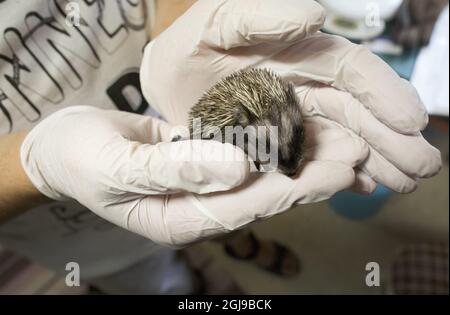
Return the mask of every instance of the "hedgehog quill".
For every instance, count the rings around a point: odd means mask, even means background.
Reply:
[[[302,147],[304,140],[304,131],[299,101],[296,95],[293,84],[285,81],[271,70],[248,68],[231,74],[216,84],[204,94],[191,110],[189,114],[189,125],[191,137],[205,139],[217,139],[217,132],[221,134],[220,141],[234,144],[244,150],[252,159],[259,170],[268,162],[261,159],[262,154],[259,149],[251,151],[251,147],[263,144],[263,148],[275,148],[277,155],[277,169],[282,173],[290,177],[295,176],[299,168],[303,156]],[[236,135],[227,133],[228,127],[243,127],[246,133],[243,142],[237,141]],[[201,124],[196,124],[197,120]]]

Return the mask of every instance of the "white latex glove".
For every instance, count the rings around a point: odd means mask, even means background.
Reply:
[[[245,227],[248,224],[261,219],[266,219],[288,210],[292,205],[318,202],[329,198],[337,192],[348,188],[355,183],[355,174],[352,168],[360,163],[367,157],[368,149],[364,142],[351,136],[343,130],[335,129],[326,129],[320,130],[320,121],[314,125],[306,125],[307,131],[314,127],[318,137],[307,141],[305,155],[307,160],[299,176],[293,179],[279,173],[251,173],[249,180],[242,185],[230,191],[203,195],[187,194],[179,194],[167,196],[164,200],[156,197],[148,197],[134,208],[129,217],[129,225],[133,231],[146,236],[161,244],[177,247],[189,244],[196,240],[200,240]]]
[[[136,199],[148,195],[163,195],[180,192],[207,193],[228,190],[242,184],[249,175],[250,168],[244,152],[230,144],[224,144],[213,141],[189,141],[171,142],[173,128],[163,121],[151,117],[110,110],[103,110],[87,106],[75,106],[58,111],[37,125],[26,137],[21,147],[21,161],[27,174],[38,190],[48,197],[56,200],[75,199],[100,215],[113,222],[120,222],[135,203]],[[207,161],[194,158],[203,153],[199,150],[206,150],[212,157]],[[115,203],[123,203],[130,199],[130,205],[122,205],[125,210],[119,209],[119,213],[111,207]],[[218,159],[227,154],[237,158],[218,162]]]
[[[428,119],[426,111],[415,90],[409,83],[402,79],[385,63],[362,46],[353,44],[342,38],[317,32],[324,22],[324,10],[313,0],[216,0],[198,0],[190,10],[147,46],[141,70],[141,83],[144,94],[150,103],[172,124],[186,124],[189,110],[204,92],[225,76],[241,68],[252,66],[272,69],[286,79],[295,83],[305,121],[315,125],[317,117],[324,117],[329,121],[321,123],[329,128],[350,130],[354,139],[364,139],[369,145],[369,156],[359,167],[355,189],[362,192],[374,191],[377,182],[401,193],[411,192],[416,188],[418,179],[433,176],[439,171],[441,164],[441,153],[426,142],[419,132],[427,125]],[[305,137],[316,137],[312,132]],[[278,183],[274,178],[273,185],[277,187]],[[330,170],[321,168],[324,173]]]
[[[151,160],[150,147],[163,148],[174,144],[155,144],[170,139],[158,135],[158,123],[149,118],[132,119],[133,115],[115,112],[97,111],[98,114],[65,112],[42,123],[26,138],[22,151],[23,166],[35,185],[43,192],[54,198],[74,198],[108,220],[161,244],[180,246],[242,227],[251,222],[283,212],[294,204],[316,202],[325,199],[357,182],[367,191],[374,189],[370,177],[355,173],[353,169],[367,159],[369,148],[367,142],[342,126],[338,119],[323,118],[324,114],[310,115],[305,124],[307,134],[313,135],[306,140],[306,162],[299,177],[292,179],[278,173],[252,174],[250,180],[230,191],[198,195],[187,193],[167,194],[173,177],[186,170],[182,181],[198,183],[199,193],[204,183],[195,177],[190,180],[191,169],[204,168],[212,172],[215,183],[225,175],[227,186],[237,186],[249,175],[247,162],[202,166],[202,160],[194,167],[184,162],[170,160],[173,154],[162,154],[157,163],[133,163],[136,155],[140,161]],[[319,28],[323,20],[323,12],[315,2],[294,0],[274,1],[208,1],[197,1],[193,8],[157,39],[146,49],[142,70],[142,85],[148,100],[173,124],[186,124],[188,111],[202,93],[225,75],[243,67],[271,60],[284,65],[284,61],[276,59],[276,55],[302,42]],[[425,149],[420,140],[418,145],[430,161],[425,170],[430,174],[439,169],[435,151],[426,145]],[[423,108],[413,104],[396,104],[402,111],[422,115],[422,121],[426,116]],[[322,69],[315,63],[305,64],[317,77],[331,69]],[[153,185],[153,170],[167,180]],[[315,53],[302,54],[292,51],[298,58],[313,59]],[[417,129],[416,122],[411,125],[410,118],[404,118],[404,124],[412,130]],[[326,105],[341,106],[328,98],[320,98]],[[173,191],[186,190],[190,185],[175,185]],[[331,48],[327,60],[336,61]],[[121,145],[127,138],[131,140],[128,147]],[[312,100],[307,104],[313,104],[313,93],[306,93]],[[311,87],[306,92],[320,89]],[[410,102],[411,94],[404,96]],[[348,93],[335,91],[341,96]]]
[[[288,209],[292,204],[320,201],[353,184],[355,178],[352,168],[364,159],[368,152],[363,142],[351,137],[344,130],[320,128],[308,125],[318,136],[306,142],[306,157],[311,160],[304,168],[300,177],[294,180],[277,173],[261,175],[253,174],[251,180],[241,185],[248,178],[250,167],[244,153],[238,147],[213,141],[189,141],[169,142],[173,135],[171,127],[166,123],[154,118],[116,111],[108,111],[86,106],[76,106],[59,111],[38,124],[26,137],[21,148],[21,160],[25,171],[35,186],[45,195],[56,200],[74,199],[112,223],[144,236],[158,243],[171,246],[180,246],[238,228],[259,218],[265,218]],[[191,156],[196,157],[199,151],[208,153],[208,158],[190,161]],[[241,189],[222,194],[217,193],[240,185]],[[220,160],[224,157],[233,157],[235,160]],[[195,195],[180,192],[184,191],[199,193]]]

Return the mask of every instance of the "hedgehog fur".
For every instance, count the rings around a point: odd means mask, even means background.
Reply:
[[[233,73],[216,84],[205,93],[191,110],[189,114],[189,125],[191,137],[206,139],[211,139],[219,129],[224,135],[226,126],[256,127],[261,126],[268,127],[273,126],[278,127],[278,134],[276,138],[272,134],[266,134],[265,141],[276,142],[278,153],[278,170],[289,176],[295,175],[299,167],[302,157],[302,146],[304,139],[304,133],[300,105],[293,84],[285,81],[271,70],[266,69],[246,68],[246,69]],[[236,145],[232,140],[222,137],[221,142],[230,142]],[[193,119],[200,119],[201,127],[195,124]],[[242,149],[248,154],[248,143]],[[260,161],[255,156],[255,161],[258,167]],[[256,134],[257,142],[260,135]],[[267,127],[267,133],[271,130]]]

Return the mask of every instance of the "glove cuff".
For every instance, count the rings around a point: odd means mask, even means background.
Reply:
[[[47,177],[49,172],[47,170],[55,169],[55,163],[51,159],[55,157],[47,151],[51,148],[51,140],[49,141],[46,133],[51,132],[53,124],[59,121],[62,116],[72,113],[89,110],[95,110],[94,108],[87,106],[75,106],[59,111],[45,119],[32,129],[25,138],[20,149],[20,156],[21,164],[26,174],[34,186],[44,195],[51,199],[61,201],[72,199],[52,185],[52,179]]]

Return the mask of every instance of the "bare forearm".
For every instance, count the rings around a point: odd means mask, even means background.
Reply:
[[[196,0],[156,0],[156,19],[154,27],[152,31],[152,38],[154,38],[166,29],[180,16],[186,11],[194,4]]]
[[[46,197],[41,194],[32,184],[23,170],[20,160],[20,147],[27,132],[21,132],[8,135],[0,136],[0,224],[14,216],[18,215],[31,208],[45,203],[49,201]]]

